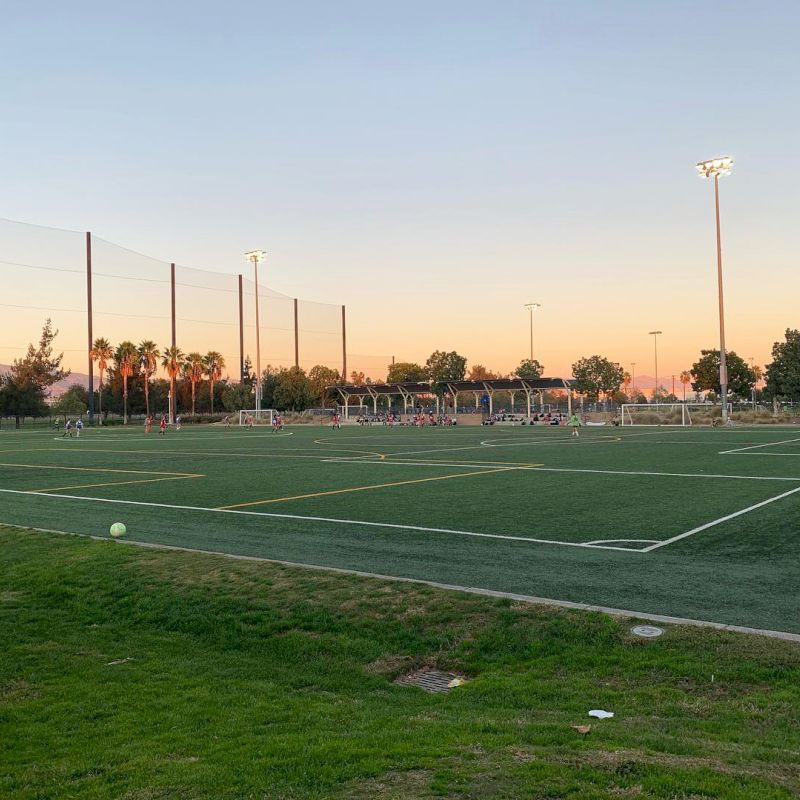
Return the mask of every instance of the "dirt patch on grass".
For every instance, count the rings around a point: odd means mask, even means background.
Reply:
[[[30,683],[23,679],[19,679],[6,682],[0,685],[0,707],[15,704],[36,697],[39,693]]]
[[[728,764],[725,760],[679,755],[668,753],[645,753],[634,750],[621,749],[619,750],[586,750],[579,753],[560,756],[553,755],[543,756],[544,760],[563,764],[576,768],[589,766],[606,770],[622,775],[633,775],[641,766],[653,766],[671,769],[708,770],[732,776],[753,778],[776,784],[795,791],[800,784],[800,765],[794,764],[776,763],[744,766]]]
[[[339,796],[348,800],[405,800],[409,798],[425,798],[434,796],[430,790],[430,786],[433,773],[426,770],[401,771],[389,772],[376,778],[350,784],[343,790]]]

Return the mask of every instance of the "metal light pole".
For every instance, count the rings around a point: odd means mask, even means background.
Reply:
[[[259,306],[258,283],[258,264],[262,262],[266,259],[266,252],[262,250],[255,250],[245,253],[245,257],[253,264],[254,268],[255,294],[255,315],[256,337],[256,396],[255,400],[256,408],[256,418],[260,418],[262,390],[261,382],[262,378],[261,372],[260,349],[260,329]]]
[[[530,311],[530,360],[533,361],[533,313],[535,309],[541,308],[541,304],[537,303],[528,303],[523,307]]]
[[[723,425],[728,424],[727,393],[727,373],[724,322],[723,283],[719,199],[719,176],[731,174],[733,159],[729,157],[723,157],[701,162],[696,165],[700,178],[714,177],[716,230],[718,293],[720,338],[720,376]]]
[[[754,419],[755,421],[756,411],[756,387],[757,381],[758,380],[754,381],[751,394],[752,398],[752,403]],[[755,375],[754,357],[749,357],[751,372]]]
[[[658,390],[659,386],[658,373],[657,336],[662,334],[662,331],[658,330],[656,331],[651,331],[648,333],[654,337],[654,345],[655,367],[655,381],[654,398],[658,406]]]
[[[632,393],[634,396],[636,391],[635,378],[635,370],[636,362],[631,362],[632,389]]]

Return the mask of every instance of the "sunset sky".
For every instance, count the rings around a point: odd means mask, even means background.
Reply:
[[[510,371],[529,351],[527,301],[543,304],[535,318],[534,353],[550,375],[567,375],[576,358],[597,353],[653,375],[652,329],[661,329],[659,372],[664,377],[689,367],[701,348],[719,346],[712,183],[696,178],[694,162],[722,154],[736,158],[733,175],[721,181],[728,348],[763,365],[786,327],[800,327],[800,47],[800,6],[794,2],[323,2],[142,2],[124,5],[79,1],[8,5],[2,15],[1,217],[95,234],[155,258],[234,275],[247,269],[242,252],[261,247],[270,253],[263,280],[285,295],[347,306],[352,367],[394,355],[399,360],[424,360],[433,349],[454,349],[495,370]],[[9,264],[36,261],[19,242],[0,239],[0,279],[21,298],[39,298],[41,276]],[[22,346],[38,334],[0,305],[0,346]],[[119,318],[98,331],[114,339],[136,337]],[[75,324],[75,342],[84,336],[82,324],[64,317],[61,328]],[[70,366],[85,372],[84,358],[69,352]],[[215,313],[198,300],[198,319]],[[9,362],[12,349],[0,349],[0,362]]]

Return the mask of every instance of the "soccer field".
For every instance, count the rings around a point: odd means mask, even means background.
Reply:
[[[685,429],[681,428],[583,429],[577,441],[563,428],[514,427],[398,428],[330,428],[298,426],[279,433],[212,426],[145,435],[140,427],[85,430],[81,439],[64,439],[54,432],[1,432],[0,439],[0,523],[105,537],[116,520],[127,524],[129,540],[353,570],[620,609],[800,634],[798,543],[800,536],[800,433],[786,428]]]

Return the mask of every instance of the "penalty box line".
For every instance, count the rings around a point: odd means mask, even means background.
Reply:
[[[359,520],[271,512],[251,511],[236,509],[205,507],[105,498],[58,494],[51,494],[47,492],[4,489],[0,488],[0,493],[5,494],[52,498],[60,500],[68,500],[128,506],[165,509],[217,514],[229,514],[270,518],[329,523],[364,527],[446,534],[479,538],[514,541],[589,549],[613,550],[629,553],[643,553],[644,549],[621,547],[609,545],[543,539],[516,535],[497,534],[451,529]]]

